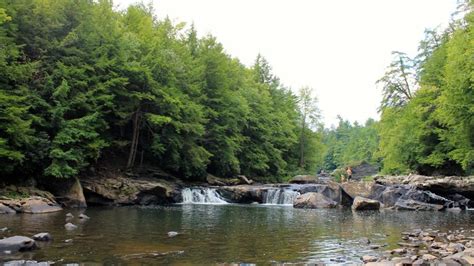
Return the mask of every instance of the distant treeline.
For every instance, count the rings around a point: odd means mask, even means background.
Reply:
[[[155,17],[153,7],[140,4],[131,6],[123,11],[114,10],[112,1],[68,0],[0,0],[0,173],[2,177],[19,178],[49,176],[65,178],[79,175],[99,162],[120,158],[120,167],[129,170],[148,165],[159,167],[183,178],[204,178],[208,172],[225,178],[239,174],[276,181],[298,173],[313,173],[321,169],[329,170],[355,162],[365,161],[380,164],[385,172],[399,173],[413,170],[427,173],[442,170],[464,173],[472,171],[474,158],[473,31],[472,3],[465,4],[466,18],[455,20],[445,32],[429,31],[421,47],[420,56],[413,60],[400,52],[381,81],[385,95],[381,110],[381,122],[370,120],[364,125],[352,124],[340,118],[338,127],[328,130],[319,122],[319,112],[311,87],[300,88],[298,96],[279,82],[265,58],[259,55],[252,67],[247,67],[227,54],[213,36],[198,37],[194,27],[171,23],[169,19],[159,20]]]

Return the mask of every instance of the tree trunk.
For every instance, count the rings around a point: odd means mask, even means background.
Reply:
[[[130,148],[129,156],[127,164],[127,169],[133,168],[135,160],[137,151],[137,150],[139,139],[140,128],[141,120],[141,115],[140,108],[138,108],[134,115],[133,124],[133,131],[132,140]]]
[[[304,140],[305,122],[305,118],[307,117],[303,117],[303,121],[302,126],[300,140],[300,160],[299,165],[302,169],[303,168],[305,163],[304,156]],[[304,116],[306,116],[305,114]]]

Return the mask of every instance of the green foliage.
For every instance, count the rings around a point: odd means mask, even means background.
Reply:
[[[184,178],[204,178],[207,172],[227,177],[243,174],[253,177],[280,179],[298,167],[298,154],[301,114],[296,96],[273,75],[269,63],[259,55],[254,66],[249,68],[225,53],[223,46],[210,35],[199,39],[193,26],[186,30],[183,23],[175,25],[169,20],[157,20],[153,15],[153,7],[141,4],[133,5],[123,12],[114,11],[112,1],[66,0],[24,0],[12,1],[0,0],[0,160],[4,172],[10,175],[42,174],[62,178],[80,175],[87,167],[110,155],[124,158],[123,168],[133,169],[145,163],[160,167]],[[308,168],[313,167],[312,152],[320,143],[321,137],[311,129],[303,127]]]
[[[427,31],[425,39],[421,42],[417,68],[419,89],[404,106],[385,106],[382,110],[382,116],[379,127],[380,139],[379,156],[383,157],[383,171],[389,173],[404,173],[414,171],[424,174],[468,174],[473,172],[474,152],[474,91],[473,87],[474,77],[474,45],[472,41],[474,37],[474,14],[472,10],[472,2],[466,2],[464,9],[465,17],[458,21],[454,21],[446,31],[440,34],[435,31]]]

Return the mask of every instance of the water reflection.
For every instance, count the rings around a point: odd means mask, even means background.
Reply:
[[[428,228],[446,230],[461,228],[473,229],[473,212],[450,213],[416,212],[399,212],[391,211],[355,213],[346,209],[314,210],[294,209],[290,207],[251,205],[177,205],[177,206],[141,208],[137,207],[105,208],[89,208],[86,212],[92,219],[81,223],[76,217],[71,221],[79,226],[78,230],[68,231],[64,230],[65,212],[41,215],[8,215],[0,216],[0,227],[9,227],[11,231],[4,236],[17,235],[30,236],[39,232],[50,232],[55,239],[52,243],[35,252],[14,254],[15,259],[32,259],[42,261],[52,261],[118,264],[122,263],[153,264],[185,263],[207,264],[241,262],[250,263],[293,262],[337,262],[341,260],[358,262],[361,255],[382,252],[371,248],[360,239],[366,237],[374,244],[387,244],[388,248],[396,246],[402,231],[419,228]],[[178,231],[179,235],[172,238],[167,236],[167,231]],[[64,243],[64,239],[73,239],[73,243]],[[0,257],[1,262],[13,257]],[[77,217],[80,211],[71,211]],[[158,256],[144,256],[151,253]]]

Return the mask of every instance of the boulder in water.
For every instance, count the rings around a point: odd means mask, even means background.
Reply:
[[[66,223],[64,227],[65,227],[66,230],[73,230],[77,229],[77,226],[71,223]]]
[[[10,237],[3,239],[0,240],[0,251],[10,251],[14,252],[21,251],[25,251],[34,249],[36,246],[36,244],[34,240],[30,238],[23,236],[12,236],[14,237]]]
[[[90,219],[90,217],[84,214],[81,214],[77,217],[80,219],[85,220]]]
[[[353,202],[352,209],[357,211],[366,210],[379,210],[381,205],[379,201],[357,196],[354,200]]]
[[[51,235],[52,234],[46,233],[39,233],[35,235],[32,238],[37,241],[51,241],[53,239]]]
[[[336,202],[325,196],[320,193],[313,192],[309,192],[298,196],[295,200],[293,204],[293,207],[298,208],[333,208],[337,206],[337,202]]]
[[[13,214],[17,212],[13,209],[1,203],[0,204],[0,214]]]

